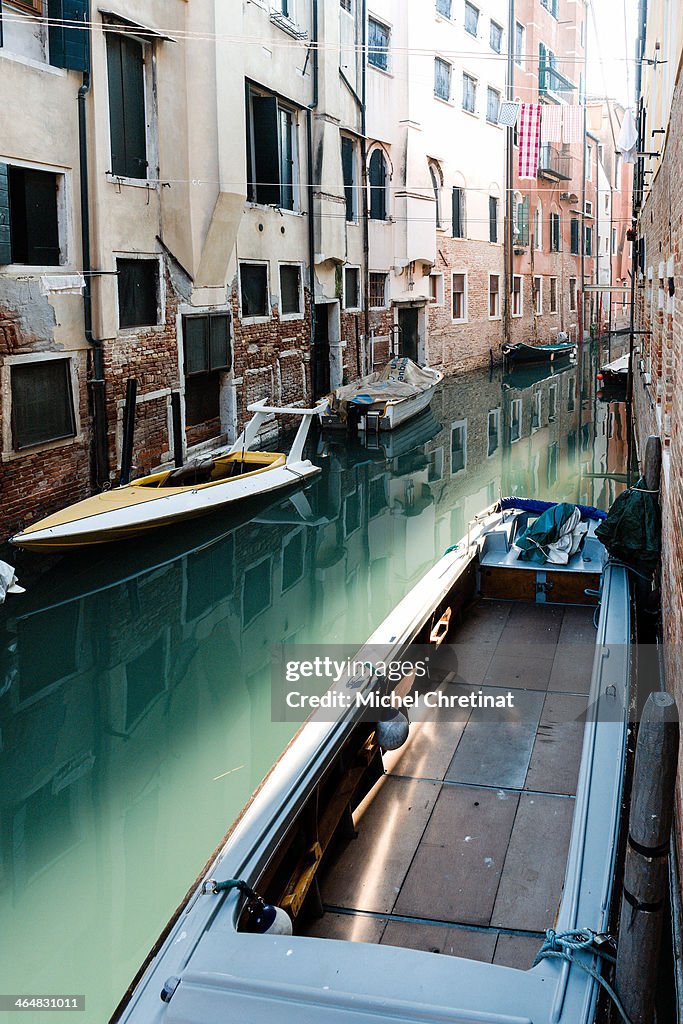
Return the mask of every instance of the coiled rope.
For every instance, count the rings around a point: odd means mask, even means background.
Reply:
[[[612,964],[616,963],[615,957],[599,947],[611,941],[608,936],[597,933],[590,929],[575,930],[557,933],[554,929],[548,929],[542,946],[535,958],[533,965],[534,967],[545,959],[562,959],[581,968],[601,986],[609,996],[625,1024],[632,1024],[615,990],[592,964],[576,957],[576,953],[584,953],[596,957]]]

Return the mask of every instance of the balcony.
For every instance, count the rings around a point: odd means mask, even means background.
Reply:
[[[571,155],[561,153],[551,145],[546,143],[540,146],[538,169],[537,173],[538,177],[555,181],[568,181],[572,180]]]
[[[569,102],[570,98],[568,95],[574,91],[576,87],[572,82],[560,73],[553,66],[543,63],[539,63],[539,97],[553,97],[563,102]]]

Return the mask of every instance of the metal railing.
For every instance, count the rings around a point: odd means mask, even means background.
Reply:
[[[548,178],[559,181],[570,181],[572,178],[572,159],[570,154],[561,153],[547,142],[540,147],[539,153],[538,176]]]
[[[543,96],[550,93],[562,96],[575,90],[576,86],[568,79],[560,73],[553,67],[544,63],[539,63],[539,95]]]

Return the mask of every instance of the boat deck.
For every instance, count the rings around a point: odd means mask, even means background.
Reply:
[[[546,928],[552,927],[562,892],[583,739],[583,715],[588,703],[595,638],[592,608],[539,605],[481,600],[469,613],[454,639],[461,648],[457,672],[446,676],[441,688],[483,689],[484,693],[515,692],[515,707],[506,711],[474,710],[431,712],[435,720],[413,723],[407,745],[384,756],[385,773],[353,814],[358,836],[336,849],[319,881],[325,914],[306,928],[309,935],[398,946],[452,955],[524,969],[530,968]]]

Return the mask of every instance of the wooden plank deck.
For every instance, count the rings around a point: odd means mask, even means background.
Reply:
[[[515,690],[515,707],[504,711],[468,710],[438,712],[436,721],[412,722],[410,740],[401,750],[385,755],[385,773],[354,814],[358,837],[340,845],[323,866],[320,885],[325,914],[307,928],[308,935],[395,945],[529,969],[545,929],[552,926],[562,892],[576,790],[595,635],[591,609],[481,601],[471,611],[453,641],[462,645],[455,669],[441,686],[447,692],[478,690],[493,694]]]

